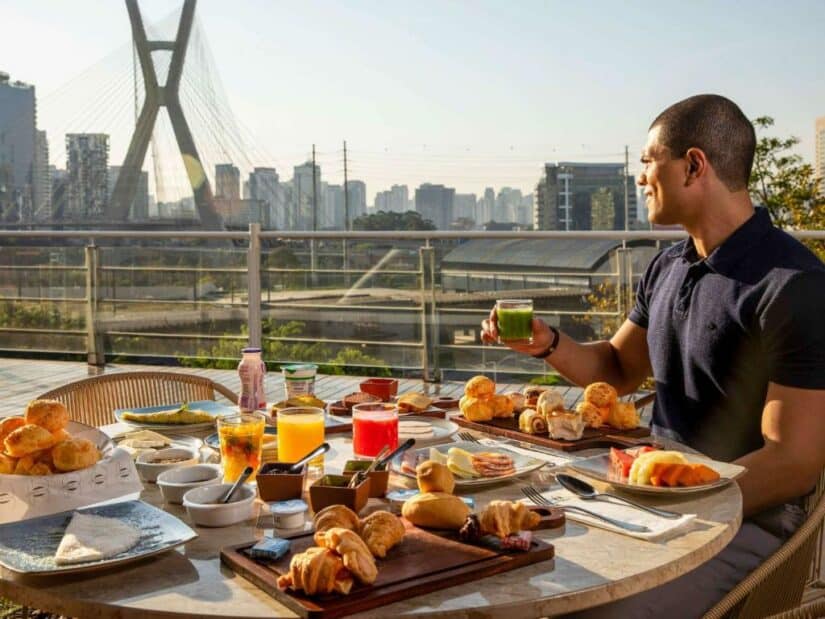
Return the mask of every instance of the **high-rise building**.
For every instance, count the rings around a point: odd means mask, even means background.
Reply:
[[[825,193],[825,116],[816,119],[815,128],[816,167],[815,172],[818,178],[822,179],[820,189]]]
[[[477,211],[476,220],[479,224],[483,224],[492,221],[494,217],[495,199],[495,192],[493,188],[487,187],[484,192],[484,196],[479,201],[477,205]]]
[[[455,220],[462,218],[468,219],[479,224],[476,220],[476,207],[477,199],[475,194],[460,194],[456,193],[454,199],[454,209],[453,216]]]
[[[624,165],[617,163],[592,163],[561,162],[554,164],[546,163],[544,174],[537,184],[536,193],[537,200],[534,209],[534,222],[536,229],[589,230],[592,224],[591,201],[592,194],[602,188],[608,189],[613,195],[613,229],[624,229],[624,202],[625,190]],[[635,178],[629,174],[627,178],[628,210],[629,224],[637,220],[637,208],[635,186]]]
[[[66,170],[49,165],[49,172],[51,183],[51,221],[59,221],[66,218],[68,195],[68,174]]]
[[[224,164],[217,164],[215,167],[215,187],[216,185],[215,197],[231,200],[241,200],[240,189],[240,173],[238,168],[229,162]]]
[[[337,184],[325,185],[323,193],[324,199],[323,216],[319,227],[342,231],[345,227],[346,206],[344,196],[343,186]],[[350,227],[355,217],[350,216]]]
[[[383,210],[383,211],[403,213],[410,209],[409,192],[407,185],[394,185],[388,190],[382,191],[377,193],[375,198],[374,207],[376,211]]]
[[[603,187],[596,190],[591,196],[591,230],[613,230],[615,214],[614,195],[608,188]]]
[[[33,86],[17,81],[10,81],[7,73],[0,72],[0,220],[15,221],[28,221],[32,215],[32,179],[36,137],[35,90]]]
[[[323,224],[319,216],[313,217],[314,199],[316,200],[318,209],[320,209],[322,203],[321,186],[321,168],[315,163],[315,188],[313,192],[313,165],[310,160],[303,164],[294,167],[294,175],[292,181],[292,212],[290,218],[290,228],[300,230],[312,230],[314,222],[319,229]]]
[[[424,183],[417,188],[415,194],[415,209],[425,220],[429,220],[440,230],[448,230],[454,218],[453,214],[455,193],[455,189],[436,184]]]
[[[137,221],[144,221],[148,219],[149,213],[148,172],[142,170],[137,181],[137,189],[132,193],[135,197],[130,208],[129,219]],[[110,166],[108,176],[108,191],[107,196],[110,201],[121,170],[121,166]]]
[[[37,130],[35,136],[35,148],[32,169],[32,186],[33,214],[36,219],[47,221],[52,220],[51,187],[51,178],[49,168],[49,150],[46,132]]]
[[[87,134],[66,134],[68,185],[67,209],[64,215],[68,220],[79,221],[103,217],[107,209],[108,201],[108,134]]]
[[[358,180],[348,180],[347,185],[347,193],[350,222],[366,213],[366,187],[365,182]]]
[[[255,167],[249,175],[249,179],[247,183],[249,199],[263,202],[268,210],[268,220],[272,226],[280,230],[287,229],[287,217],[284,199],[284,193],[280,183],[278,174],[274,167]]]

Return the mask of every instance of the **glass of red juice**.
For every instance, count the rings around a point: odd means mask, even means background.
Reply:
[[[356,457],[365,458],[374,458],[386,444],[393,451],[398,445],[398,413],[396,405],[387,403],[365,403],[354,405],[352,413],[353,435],[353,452]]]

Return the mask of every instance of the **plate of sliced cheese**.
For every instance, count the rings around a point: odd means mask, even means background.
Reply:
[[[178,518],[146,503],[136,500],[71,511],[0,525],[0,565],[18,573],[37,574],[71,573],[98,569],[133,561],[164,552],[195,538],[197,534]]]
[[[122,408],[114,410],[114,415],[117,421],[136,427],[149,429],[182,432],[197,429],[207,429],[215,426],[216,421],[219,417],[237,414],[237,408],[219,403],[211,400],[170,404],[152,407],[136,408]]]
[[[408,451],[396,457],[392,464],[394,470],[404,476],[415,478],[417,465],[426,460],[433,460],[447,466],[455,478],[456,487],[471,487],[499,483],[534,471],[545,465],[545,461],[530,457],[510,450],[503,446],[490,446],[473,442],[453,442],[436,446]]]

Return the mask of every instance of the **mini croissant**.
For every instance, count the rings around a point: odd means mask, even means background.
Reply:
[[[371,552],[363,540],[353,531],[341,528],[332,528],[321,534],[316,533],[315,538],[316,543],[333,551],[342,557],[344,566],[361,582],[365,584],[372,584],[377,578],[377,568]]]
[[[375,511],[361,521],[361,536],[373,555],[380,558],[384,558],[389,550],[403,539],[405,532],[405,527],[398,517],[386,511]]]
[[[314,518],[315,534],[315,542],[319,545],[323,545],[319,541],[319,536],[329,529],[337,527],[351,530],[357,533],[360,527],[360,523],[358,515],[346,506],[342,505],[332,505],[323,509],[316,514]]]
[[[289,572],[278,578],[278,586],[282,588],[291,588],[295,590],[303,590],[307,595],[324,594],[335,592],[347,595],[350,591],[354,581],[344,565],[342,558],[326,548],[316,547],[310,547],[305,552],[294,555],[291,560]]]
[[[540,520],[539,514],[529,510],[524,504],[509,501],[495,500],[490,502],[483,512],[479,516],[480,529],[482,534],[493,534],[503,539],[511,534],[526,530],[530,530],[536,527]]]

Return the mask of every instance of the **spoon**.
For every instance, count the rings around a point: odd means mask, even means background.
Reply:
[[[215,502],[222,505],[230,502],[236,492],[254,471],[253,466],[247,466],[233,485],[228,491],[224,497]]]
[[[298,473],[303,465],[310,460],[330,450],[330,445],[325,442],[320,445],[294,463],[287,469],[287,473]]]
[[[389,445],[384,445],[384,446],[371,462],[367,469],[361,471],[357,471],[353,476],[348,485],[349,488],[354,488],[365,478],[378,467],[377,466],[380,461],[389,450]]]
[[[376,467],[379,468],[385,465],[390,461],[400,454],[404,452],[410,448],[415,445],[415,438],[410,438],[400,445],[393,451],[387,455],[380,459]]]
[[[682,514],[666,510],[659,509],[641,504],[613,494],[597,492],[593,486],[587,482],[579,478],[563,473],[557,473],[556,478],[560,485],[577,495],[581,498],[587,500],[596,500],[602,497],[609,497],[623,502],[637,508],[661,517],[671,519],[681,518]]]

